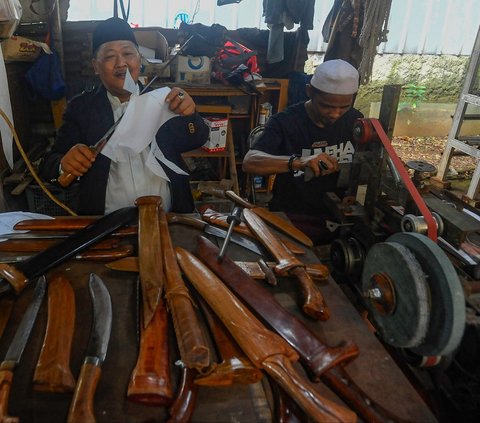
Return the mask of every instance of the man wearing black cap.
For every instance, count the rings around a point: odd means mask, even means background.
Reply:
[[[166,121],[160,128],[155,137],[157,151],[161,150],[163,161],[159,161],[162,175],[153,171],[147,160],[153,147],[149,147],[137,154],[131,154],[123,162],[114,162],[104,155],[95,155],[89,147],[95,144],[124,113],[132,95],[138,95],[141,90],[138,80],[141,62],[136,39],[128,23],[118,18],[111,18],[98,25],[93,34],[93,56],[92,63],[95,71],[103,84],[95,91],[83,93],[70,101],[64,115],[64,122],[58,133],[56,141],[42,168],[42,174],[46,179],[55,180],[63,171],[79,178],[80,188],[78,213],[83,214],[103,214],[134,203],[135,199],[144,195],[162,195],[164,209],[179,212],[192,212],[194,207],[187,174],[183,169],[182,153],[203,145],[208,137],[208,128],[195,110],[195,104],[189,95],[178,88],[173,88],[164,99],[170,111],[179,116]]]
[[[359,73],[353,66],[342,60],[330,60],[319,65],[306,89],[309,101],[293,105],[284,111],[272,116],[267,123],[263,133],[250,151],[246,155],[243,161],[243,167],[245,171],[254,175],[276,175],[273,190],[273,196],[269,205],[271,210],[284,211],[293,223],[309,235],[316,244],[329,242],[332,235],[327,229],[325,223],[328,212],[324,202],[324,193],[333,191],[342,196],[343,192],[337,188],[339,164],[351,162],[355,148],[352,136],[353,122],[363,115],[352,107],[354,96],[358,89]],[[313,178],[305,178],[305,172],[310,173]]]

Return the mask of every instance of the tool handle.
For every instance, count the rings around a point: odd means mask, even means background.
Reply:
[[[95,423],[95,418],[93,408],[93,402],[96,389],[101,373],[101,368],[95,364],[89,363],[84,363],[81,370],[68,414],[67,423]]]
[[[62,173],[57,179],[58,184],[65,188],[69,187],[77,177],[71,173]]]
[[[168,410],[170,417],[167,421],[167,423],[190,423],[196,402],[198,387],[194,382],[198,372],[197,370],[183,367],[181,377],[180,386],[178,390],[176,398]]]
[[[13,372],[10,370],[0,370],[0,423],[18,423],[19,421],[18,417],[14,417],[8,416],[8,405],[13,376]]]
[[[233,191],[229,190],[226,190],[224,194],[225,194],[225,197],[229,199],[238,205],[245,208],[251,208],[255,207],[255,206],[242,198]]]
[[[206,227],[208,223],[196,218],[187,216],[183,216],[178,214],[172,213],[167,213],[167,220],[169,224],[183,224],[202,230]]]
[[[54,277],[49,283],[48,290],[48,317],[46,333],[35,371],[33,382],[35,390],[39,391],[56,392],[70,392],[74,390],[75,386],[75,381],[70,369],[70,355],[75,323],[75,302],[74,291],[67,278],[60,276]]]
[[[83,252],[78,254],[75,258],[81,260],[99,261],[110,260],[115,260],[131,256],[135,248],[130,244],[125,244],[127,245],[122,245],[117,248],[114,248],[105,250],[101,249],[87,250]]]
[[[153,317],[149,324],[145,329],[141,323],[140,349],[136,365],[131,375],[127,393],[127,398],[132,401],[149,405],[162,406],[167,405],[171,402],[173,397],[169,365],[167,322],[167,310],[162,299],[158,305]]]
[[[27,283],[28,279],[22,272],[18,270],[13,266],[6,264],[0,264],[0,276],[8,281],[14,290],[18,294],[23,290]]]
[[[303,311],[312,318],[323,321],[327,320],[330,316],[330,311],[321,293],[307,272],[304,267],[296,267],[291,269],[289,273],[297,277],[302,289],[302,293],[304,298]]]
[[[309,416],[315,421],[322,422],[336,422],[340,423],[353,422],[357,422],[357,415],[352,411],[323,397],[316,391],[314,386],[306,380],[301,377],[293,367],[288,358],[283,355],[278,354],[267,357],[262,363],[263,368],[305,412]]]

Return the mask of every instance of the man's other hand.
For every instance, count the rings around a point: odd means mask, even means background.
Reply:
[[[188,93],[178,87],[174,87],[166,97],[165,102],[169,103],[169,107],[171,111],[182,116],[187,116],[192,115],[195,111],[195,104],[193,100]]]
[[[334,173],[339,171],[339,166],[338,162],[336,158],[324,153],[319,154],[305,157],[302,157],[302,164],[304,168],[307,167],[311,168],[315,175],[315,177],[323,176]]]

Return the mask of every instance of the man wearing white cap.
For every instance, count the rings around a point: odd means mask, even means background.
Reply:
[[[273,196],[269,205],[271,210],[285,212],[292,222],[310,236],[315,243],[328,242],[332,236],[325,226],[328,211],[325,206],[323,192],[334,192],[341,197],[344,193],[337,186],[339,163],[351,162],[355,148],[352,135],[353,122],[364,115],[352,107],[354,96],[358,89],[359,74],[357,70],[346,61],[337,59],[325,62],[319,65],[306,89],[309,100],[291,106],[284,111],[272,116],[265,126],[265,130],[253,148],[246,155],[243,162],[243,168],[246,172],[256,175],[276,175],[273,191]],[[307,182],[304,178],[304,172],[307,167],[316,176]]]

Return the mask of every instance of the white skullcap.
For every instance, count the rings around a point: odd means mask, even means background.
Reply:
[[[323,92],[339,95],[350,95],[355,93],[358,91],[359,77],[359,73],[352,65],[345,61],[340,59],[335,59],[324,62],[317,66],[311,80],[310,84],[315,88]]]

